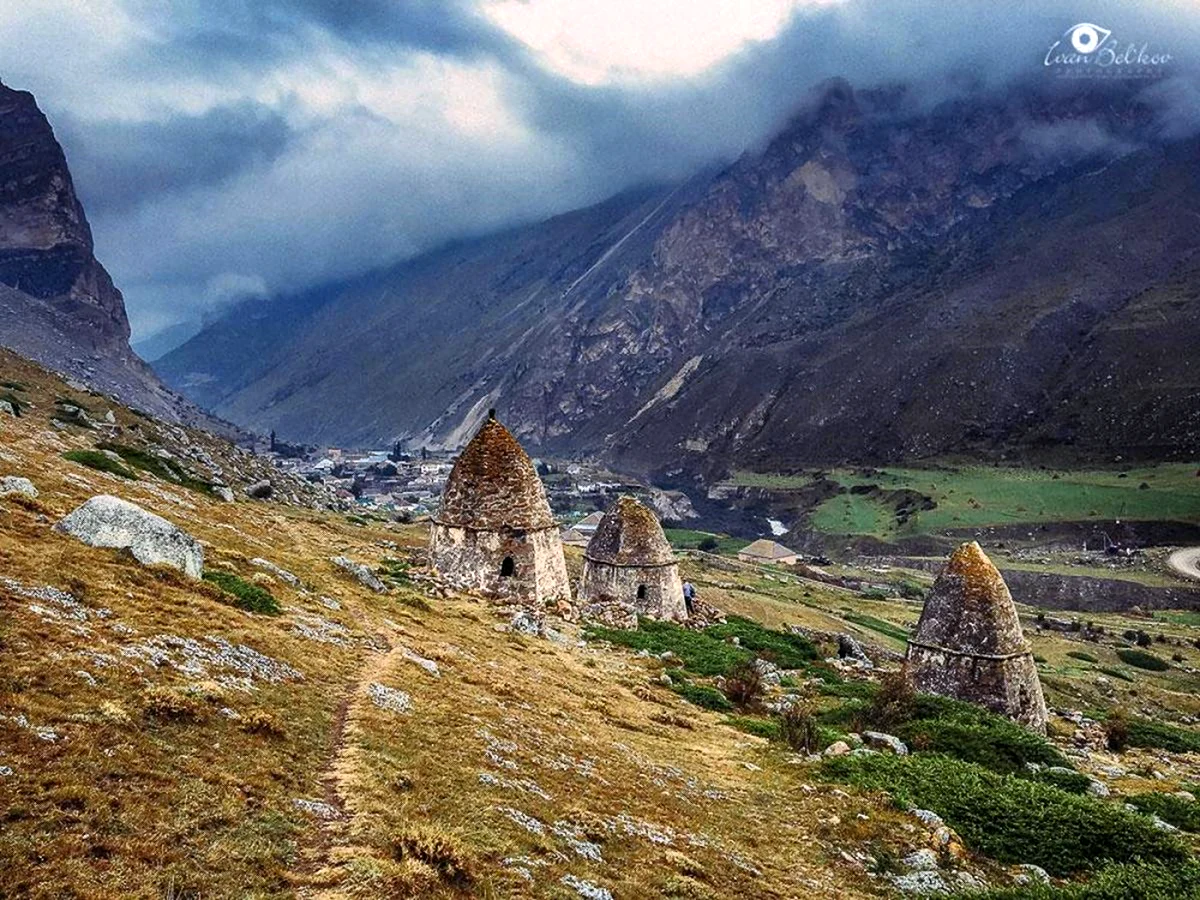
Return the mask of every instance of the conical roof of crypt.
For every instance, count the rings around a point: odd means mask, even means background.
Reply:
[[[618,566],[657,566],[673,564],[676,560],[657,517],[651,510],[630,496],[621,496],[606,513],[589,542],[585,554],[591,561]]]
[[[544,489],[531,460],[514,436],[490,413],[488,418],[460,455],[453,467],[444,490],[441,509],[436,518],[437,523],[481,530],[539,530],[556,526]]]
[[[962,543],[952,554],[928,595],[913,638],[914,643],[934,646],[968,654],[997,655],[1015,654],[1028,651],[1014,602],[1001,574],[976,542]]]

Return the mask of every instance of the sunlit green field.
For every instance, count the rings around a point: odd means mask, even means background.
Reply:
[[[1013,524],[1116,519],[1200,522],[1200,465],[1192,463],[1143,466],[1122,470],[1053,470],[979,466],[949,466],[934,468],[886,468],[869,477],[844,469],[831,471],[827,476],[847,487],[863,484],[877,484],[883,492],[906,489],[931,497],[937,503],[936,509],[915,513],[905,525],[897,525],[894,508],[877,496],[847,493],[826,500],[814,511],[811,522],[817,529],[829,533],[892,537],[958,528]],[[782,476],[736,473],[734,483],[782,489],[801,487],[813,481],[810,475]]]

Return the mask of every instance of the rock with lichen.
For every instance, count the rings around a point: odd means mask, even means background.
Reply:
[[[1012,597],[1001,575],[975,541],[957,547],[929,593],[920,620],[907,648],[906,671],[917,690],[978,704],[1039,733],[1045,733],[1047,713],[1033,655],[1023,633]]]

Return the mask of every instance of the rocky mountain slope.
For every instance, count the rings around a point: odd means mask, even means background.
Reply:
[[[64,152],[32,94],[0,85],[0,344],[41,362],[85,384],[170,421],[216,423],[166,387],[129,346],[130,329],[122,296],[104,267],[94,257],[91,230],[72,182]]]
[[[1179,457],[1193,452],[1200,425],[1197,373],[1188,350],[1199,337],[1196,209],[1200,194],[1196,141],[1165,141],[1156,100],[1140,84],[1024,85],[926,106],[901,89],[860,91],[838,81],[823,86],[776,139],[721,171],[700,174],[685,184],[636,192],[535,226],[463,243],[330,290],[320,301],[281,299],[263,309],[239,308],[158,363],[165,380],[225,417],[306,441],[376,445],[398,437],[457,446],[490,407],[497,407],[522,440],[537,450],[602,453],[631,471],[718,473],[733,464],[775,471],[810,462],[876,462],[953,453],[994,456],[1015,452],[1072,458]]]

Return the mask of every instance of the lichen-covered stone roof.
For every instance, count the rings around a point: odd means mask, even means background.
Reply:
[[[504,529],[537,530],[556,526],[543,486],[530,459],[514,436],[495,418],[489,417],[458,458],[450,474],[443,494],[442,507],[437,517],[438,523],[482,530],[499,530]]]
[[[587,558],[595,562],[621,566],[656,566],[673,564],[675,559],[658,519],[652,511],[632,497],[622,495],[606,513],[589,542],[585,554]]]
[[[952,554],[929,594],[913,637],[914,642],[970,654],[999,655],[1020,653],[1028,650],[1011,594],[1000,573],[976,542],[962,543]]]

